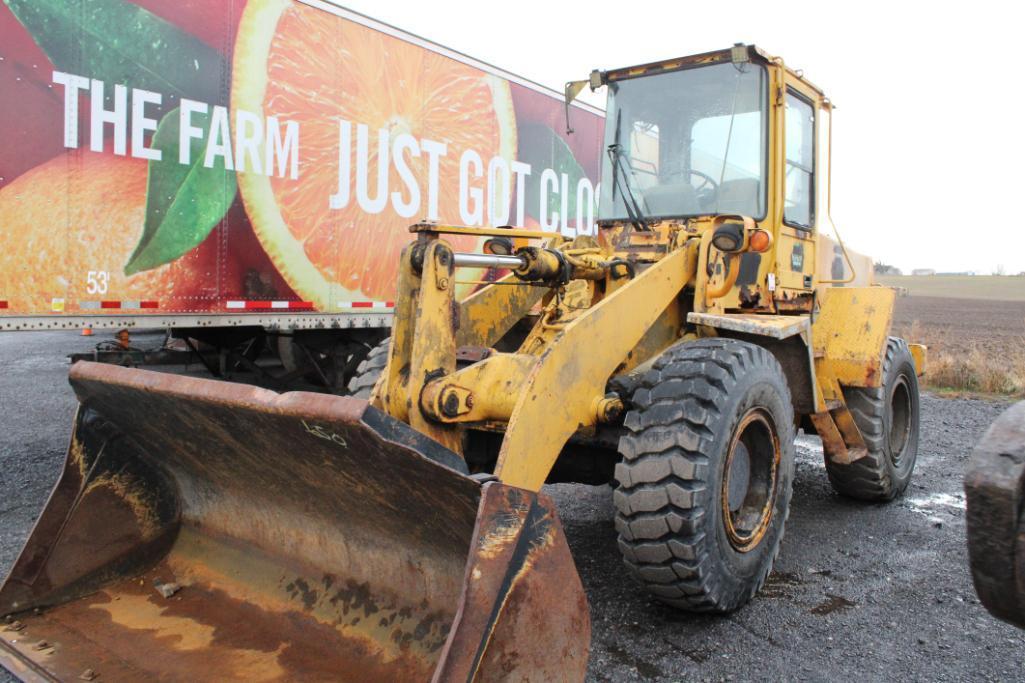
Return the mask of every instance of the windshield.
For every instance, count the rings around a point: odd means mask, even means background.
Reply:
[[[765,69],[758,65],[725,63],[618,81],[610,82],[605,133],[605,149],[599,205],[600,220],[631,220],[630,214],[639,212],[646,218],[681,217],[725,213],[764,218],[766,201],[766,175],[767,81]]]

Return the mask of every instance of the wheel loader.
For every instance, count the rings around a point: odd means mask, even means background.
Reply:
[[[83,362],[73,365],[69,379],[80,402],[62,476],[0,592],[0,662],[24,680],[582,680],[591,638],[588,603],[545,482],[571,481],[610,486],[624,567],[655,599],[684,610],[728,613],[756,596],[778,554],[791,497],[796,430],[820,436],[829,480],[840,494],[873,502],[893,499],[909,484],[918,442],[918,379],[925,369],[925,348],[889,336],[894,290],[872,285],[872,263],[828,237],[830,102],[808,79],[752,45],[604,72],[567,85],[568,100],[588,86],[609,91],[597,235],[419,223],[402,255],[392,335],[364,360],[347,396],[274,392],[254,387]],[[480,238],[477,253],[456,252],[449,242],[465,234]],[[454,292],[467,282],[478,288],[460,301]]]

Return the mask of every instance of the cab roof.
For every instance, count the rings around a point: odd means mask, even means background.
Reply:
[[[757,46],[738,43],[730,48],[659,61],[645,64],[614,69],[600,73],[602,83],[638,77],[699,66],[729,62],[740,62],[749,61],[764,64],[780,65],[787,69],[787,72],[815,91],[820,96],[825,98],[824,91],[804,77],[802,72],[791,69],[784,64],[782,58],[771,55]]]

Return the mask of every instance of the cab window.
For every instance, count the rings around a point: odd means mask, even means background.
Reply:
[[[787,224],[808,230],[814,225],[814,195],[815,191],[814,172],[814,135],[815,131],[814,110],[811,103],[789,90],[786,95],[785,114],[785,154],[786,158],[784,220]]]
[[[664,152],[660,151],[659,129],[658,124],[638,120],[634,122],[630,137],[630,166],[634,173],[634,178],[638,188],[644,191],[653,186],[658,184],[660,154]]]
[[[605,148],[599,204],[599,221],[626,220],[632,212],[648,218],[680,218],[721,214],[742,214],[760,220],[765,217],[767,190],[768,77],[764,67],[750,63],[717,63],[610,82],[605,131]]]

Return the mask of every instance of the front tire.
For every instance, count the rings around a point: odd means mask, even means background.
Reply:
[[[848,408],[867,446],[868,455],[847,465],[836,464],[826,457],[827,474],[834,490],[845,496],[868,501],[889,501],[901,494],[909,485],[917,455],[920,413],[919,389],[914,360],[904,339],[891,337],[888,342],[882,368],[883,384],[876,388],[844,388],[843,393]]]
[[[350,396],[369,400],[372,391],[384,370],[387,364],[390,346],[390,337],[386,337],[370,350],[358,366],[355,373],[348,383],[348,391]]]
[[[746,603],[760,589],[777,556],[789,508],[794,468],[794,416],[786,378],[777,360],[764,348],[737,340],[717,338],[683,343],[667,350],[641,378],[634,391],[619,448],[624,460],[616,466],[616,527],[625,564],[655,598],[688,611],[729,612]]]

